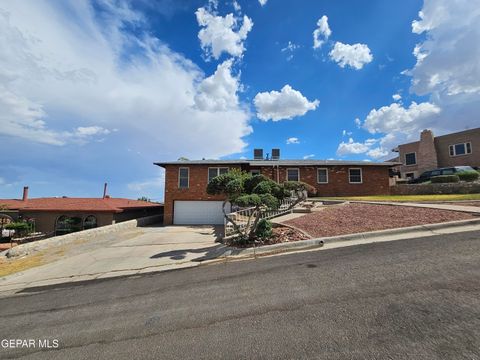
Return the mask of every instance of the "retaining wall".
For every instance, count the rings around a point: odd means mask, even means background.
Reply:
[[[162,223],[163,219],[163,215],[156,215],[127,221],[119,223],[100,227],[77,232],[28,243],[16,246],[2,253],[2,255],[9,257],[16,257],[26,255],[33,252],[46,249],[52,246],[59,246],[80,240],[88,240],[103,235],[127,230],[128,229],[145,226],[157,223]]]
[[[409,195],[452,194],[469,194],[480,193],[480,182],[461,182],[459,183],[447,183],[425,184],[406,184],[396,185],[391,187],[391,195]]]

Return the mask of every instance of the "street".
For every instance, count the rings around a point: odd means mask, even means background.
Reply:
[[[256,358],[381,359],[480,359],[480,233],[468,232],[414,239],[354,246],[324,251],[314,251],[158,273],[28,289],[17,295],[0,299],[0,339],[33,339],[37,343],[21,348],[0,348],[0,358],[57,359],[248,359]],[[40,349],[38,340],[58,341],[58,348]]]

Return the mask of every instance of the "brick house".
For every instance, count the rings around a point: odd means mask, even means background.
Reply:
[[[403,164],[395,168],[400,174],[402,178],[415,178],[425,171],[446,167],[459,166],[465,166],[480,167],[480,128],[477,128],[435,137],[431,130],[423,130],[420,135],[420,140],[415,142],[400,145],[392,150],[399,153],[398,158],[392,159]]]
[[[72,198],[68,197],[34,198],[28,198],[28,187],[24,187],[22,199],[0,199],[0,214],[4,213],[15,220],[20,219],[33,219],[35,223],[35,230],[49,235],[60,235],[71,232],[118,223],[124,221],[152,215],[161,215],[163,211],[163,204],[120,198],[112,198],[107,195],[102,198]]]
[[[159,162],[154,164],[165,169],[165,183],[164,224],[223,224],[222,203],[224,199],[220,196],[211,196],[206,193],[206,189],[209,179],[233,169],[239,169],[256,174],[262,174],[277,182],[281,183],[288,180],[305,182],[315,187],[318,191],[317,196],[349,196],[389,194],[389,169],[397,163],[384,162],[380,163],[319,160],[264,160],[262,155],[260,160],[206,160]]]

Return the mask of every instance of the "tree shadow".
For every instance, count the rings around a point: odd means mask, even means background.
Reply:
[[[191,261],[199,262],[216,258],[222,255],[228,247],[223,244],[218,244],[214,246],[194,249],[184,249],[168,251],[159,253],[151,256],[150,259],[169,258],[172,260],[182,260],[186,258],[188,254],[204,254],[197,258],[192,259]]]

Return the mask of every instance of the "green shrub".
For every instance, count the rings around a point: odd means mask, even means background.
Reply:
[[[432,183],[455,183],[460,181],[459,177],[456,175],[442,175],[438,176],[435,176],[430,179]]]
[[[32,225],[26,222],[15,222],[5,225],[5,229],[11,230],[15,230],[15,237],[24,236],[32,232]]]
[[[265,240],[271,237],[273,232],[272,231],[272,223],[269,221],[265,219],[261,219],[258,223],[256,231],[256,236],[261,239]]]
[[[478,172],[473,170],[469,171],[460,172],[456,175],[458,176],[460,180],[469,182],[478,180],[479,176],[480,176]]]

